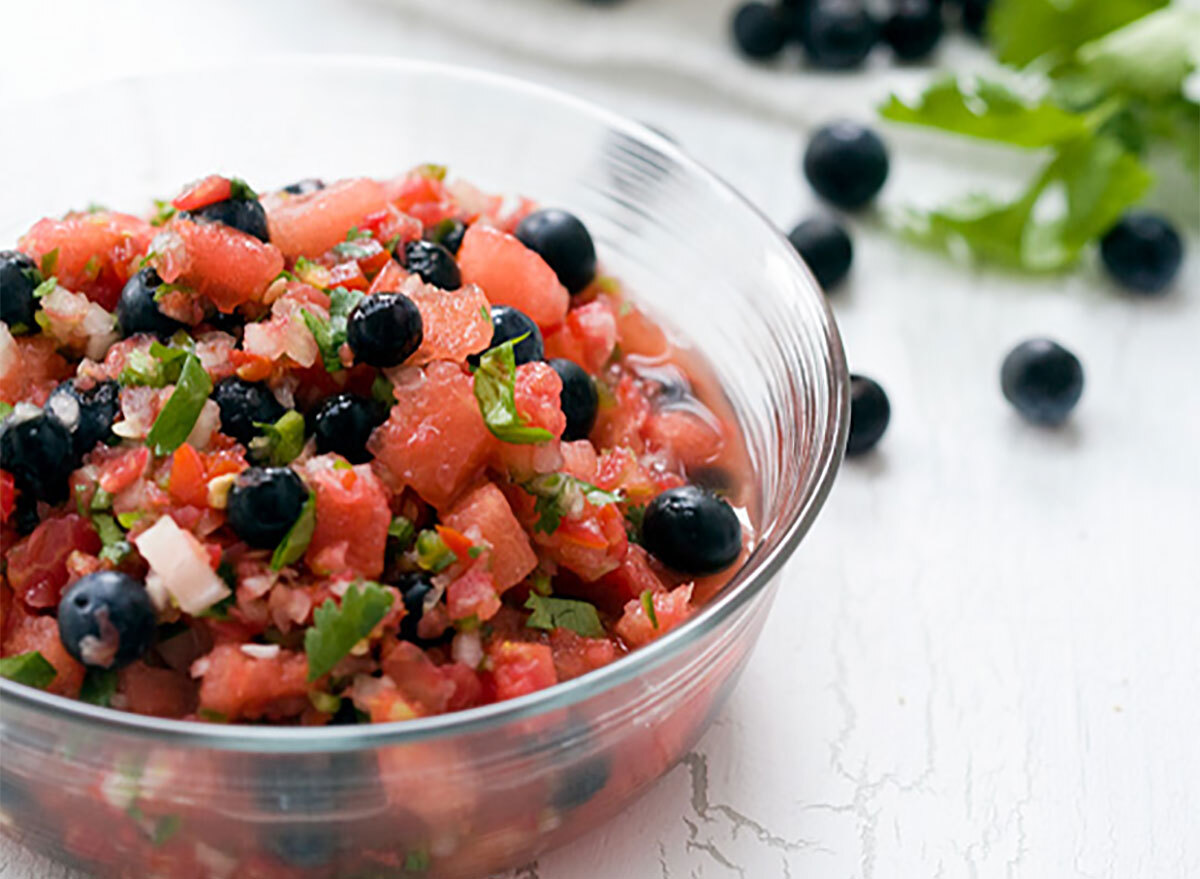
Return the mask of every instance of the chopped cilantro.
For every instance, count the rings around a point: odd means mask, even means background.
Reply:
[[[146,439],[147,443],[157,455],[163,455],[173,451],[183,444],[194,427],[212,388],[212,382],[197,356],[189,352],[185,357],[178,381],[173,392],[159,413]]]
[[[418,873],[427,871],[431,865],[431,857],[428,851],[423,849],[416,849],[406,853],[404,861],[403,867],[406,872],[414,872]]]
[[[314,681],[328,673],[359,641],[368,636],[390,609],[394,601],[394,594],[373,582],[367,581],[350,585],[338,604],[331,597],[314,611],[312,626],[305,632],[305,651],[308,658],[308,681]]]
[[[526,623],[528,627],[551,631],[556,628],[565,628],[585,637],[603,637],[605,633],[595,607],[588,602],[540,595],[531,592],[524,606],[532,612]]]
[[[85,213],[92,214],[106,212],[109,210],[107,206],[96,202],[89,202],[85,209]]]
[[[440,181],[444,180],[447,173],[447,166],[431,163],[425,163],[420,165],[415,169],[417,174],[424,177]]]
[[[124,532],[112,515],[105,513],[97,513],[92,516],[92,522],[102,543],[102,548],[98,558],[118,564],[125,560],[132,551],[132,546],[126,538]]]
[[[83,701],[103,707],[109,707],[118,685],[118,672],[114,669],[89,668],[83,682],[79,697]]]
[[[647,589],[640,594],[640,603],[647,617],[651,623],[654,629],[658,629],[659,625],[653,600],[653,590]]]
[[[551,473],[540,476],[522,485],[525,491],[537,498],[534,509],[540,516],[533,529],[548,534],[555,533],[563,517],[578,516],[583,510],[586,502],[594,506],[622,502],[622,492],[608,492],[566,473]]]
[[[7,418],[10,413],[12,412],[14,407],[10,404],[6,402],[0,401],[0,420]]]
[[[100,268],[100,262],[98,257],[93,253],[85,263],[83,271],[86,276],[93,279],[98,275]]]
[[[368,230],[361,230],[356,226],[352,226],[347,232],[344,240],[347,242],[373,238],[373,233]]]
[[[303,256],[299,256],[295,261],[293,267],[294,272],[298,275],[302,275],[323,268],[319,264]]]
[[[353,465],[348,461],[339,457],[333,464],[333,469],[341,471],[353,469]]]
[[[332,372],[344,369],[339,352],[347,337],[347,323],[349,314],[364,296],[363,292],[348,290],[340,286],[329,291],[331,303],[328,318],[320,318],[305,308],[301,311],[307,327],[318,344],[326,370]]]
[[[440,244],[444,244],[445,239],[458,227],[458,221],[451,218],[445,218],[437,223],[429,233],[429,238],[434,242]]]
[[[40,262],[40,268],[42,275],[47,277],[55,272],[59,257],[59,248],[56,247],[42,256]]]
[[[470,559],[477,559],[482,555],[486,548],[478,545],[474,545],[468,549],[467,553]]]
[[[242,179],[237,177],[230,177],[230,198],[237,200],[256,200],[258,197],[257,193]]]
[[[181,827],[182,823],[182,819],[177,815],[167,815],[157,819],[151,839],[153,846],[161,846],[175,836]]]
[[[147,350],[137,349],[129,353],[125,365],[117,380],[124,386],[146,386],[160,388],[179,381],[188,352],[185,348],[169,347],[155,340]]]
[[[283,268],[276,277],[272,281],[272,283],[282,280],[292,282],[294,282],[298,280],[294,273]]]
[[[121,527],[127,529],[131,528],[137,521],[144,517],[145,513],[141,511],[131,511],[117,514],[116,518]]]
[[[481,354],[479,366],[475,371],[473,389],[482,417],[489,431],[501,441],[513,444],[544,443],[555,438],[551,432],[543,428],[528,425],[516,408],[514,393],[516,367],[513,347],[529,334],[523,334]]]
[[[155,210],[155,214],[150,221],[151,226],[161,227],[174,217],[177,212],[176,208],[168,201],[154,199]]]
[[[58,287],[58,281],[54,276],[49,276],[33,290],[32,295],[35,299],[41,299],[53,293]]]
[[[342,699],[334,694],[318,691],[309,691],[309,698],[310,702],[316,710],[329,714],[336,714],[341,706]]]
[[[33,651],[6,657],[0,659],[0,676],[26,685],[44,689],[54,680],[57,674],[55,667],[44,658],[40,652]]]
[[[485,322],[491,322],[491,315],[489,310],[486,305],[480,305],[480,311],[482,318]]]
[[[385,242],[384,247],[388,253],[394,255],[400,241],[400,234],[395,234]]]
[[[383,373],[379,372],[373,381],[370,392],[373,399],[389,409],[396,404],[393,385]]]
[[[261,436],[252,439],[249,446],[251,452],[259,459],[268,461],[275,466],[283,466],[295,459],[303,449],[305,441],[305,425],[304,416],[291,409],[273,423],[263,423],[255,422],[255,426],[263,432]]]
[[[395,540],[401,549],[406,549],[413,541],[415,534],[415,527],[411,520],[403,516],[397,516],[392,519],[388,529],[388,537]]]
[[[531,580],[531,589],[538,594],[545,596],[551,595],[553,590],[550,575],[542,571],[535,571]]]
[[[626,528],[628,539],[632,542],[639,544],[641,543],[641,537],[642,525],[645,513],[645,505],[628,506],[625,512]]]
[[[275,571],[295,562],[302,557],[311,541],[315,528],[315,515],[316,495],[310,493],[299,515],[274,551],[271,561],[271,568]]]
[[[433,573],[438,573],[446,569],[457,560],[457,556],[450,550],[436,530],[426,529],[417,534],[416,543],[417,562],[420,567]]]
[[[360,243],[358,240],[348,240],[338,243],[333,247],[333,251],[339,255],[351,259],[366,259],[374,255],[377,251],[370,247]]]

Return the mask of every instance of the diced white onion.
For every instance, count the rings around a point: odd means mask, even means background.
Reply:
[[[240,650],[253,658],[260,659],[274,659],[280,654],[280,646],[276,644],[260,645],[262,644],[241,644]]]
[[[194,615],[207,609],[231,593],[225,582],[210,568],[207,554],[196,538],[179,527],[170,516],[164,516],[134,540],[137,549],[149,564],[152,572],[161,578],[162,585],[184,612]]]
[[[476,631],[460,632],[452,639],[451,654],[454,660],[473,669],[478,668],[484,656],[480,634]]]

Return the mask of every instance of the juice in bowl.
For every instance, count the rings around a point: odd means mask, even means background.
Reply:
[[[649,310],[617,266],[647,234],[644,207],[611,221],[589,209],[493,195],[435,164],[395,174],[297,182],[261,192],[234,175],[208,174],[143,215],[96,208],[35,222],[3,256],[5,326],[0,337],[0,396],[9,407],[0,436],[4,561],[2,780],[6,825],[55,858],[110,876],[471,876],[523,861],[602,822],[667,770],[696,740],[742,667],[770,604],[768,582],[816,511],[840,456],[845,377],[835,332],[806,275],[766,231],[756,271],[785,272],[808,300],[763,300],[751,328],[725,322],[692,338],[652,295]],[[690,206],[686,182],[735,212],[748,209],[685,159],[562,98],[488,80],[520,101],[562,102],[563,113],[594,114],[614,205],[658,194],[657,223]],[[733,333],[766,333],[733,370],[704,343]],[[476,76],[440,71],[437,89],[460,90]]]

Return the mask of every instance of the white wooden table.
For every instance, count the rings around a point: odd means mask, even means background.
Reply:
[[[845,466],[830,502],[793,563],[766,632],[737,691],[699,747],[652,792],[617,820],[506,879],[845,877],[1185,877],[1199,875],[1200,573],[1200,240],[1189,232],[1191,254],[1177,289],[1161,301],[1137,302],[1114,291],[1093,264],[1067,277],[1034,282],[950,265],[858,224],[853,279],[835,300],[853,367],[878,378],[891,394],[894,421],[877,454]],[[0,96],[48,92],[79,79],[138,69],[142,65],[283,49],[370,52],[460,60],[551,82],[663,127],[785,225],[813,207],[796,170],[802,132],[681,83],[643,75],[550,69],[381,5],[363,2],[158,3],[69,1],[7,9]],[[1083,359],[1088,383],[1074,422],[1058,432],[1030,428],[1011,412],[998,391],[998,365],[1008,346],[1034,333],[1056,336]],[[892,132],[896,153],[887,198],[901,200],[953,183],[942,168],[975,152],[926,149],[932,143]],[[882,67],[812,96],[864,116],[886,77],[921,78]],[[47,879],[69,875],[10,844],[0,844],[0,877]],[[1175,192],[1175,201],[1197,209],[1194,183]],[[999,156],[972,173],[1004,168]]]

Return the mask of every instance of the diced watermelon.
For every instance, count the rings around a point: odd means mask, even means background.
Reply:
[[[197,700],[197,686],[186,672],[165,668],[152,667],[139,660],[120,672],[118,688],[122,698],[121,708],[139,714],[171,718],[181,718],[195,711]]]
[[[444,219],[455,216],[458,211],[458,206],[442,181],[433,175],[417,169],[401,177],[383,184],[387,190],[389,199],[399,210],[418,219],[424,226],[432,226]]]
[[[648,417],[642,428],[642,434],[651,449],[664,450],[686,467],[696,467],[711,463],[718,458],[724,447],[724,438],[715,419],[711,423],[695,414],[684,410],[668,410],[655,413]]]
[[[3,655],[10,656],[37,650],[55,668],[56,676],[47,688],[48,692],[70,697],[78,697],[85,674],[85,667],[68,654],[60,638],[57,622],[54,617],[30,615],[18,607],[14,607],[9,611],[13,618],[7,626],[8,630],[3,643]]]
[[[586,482],[596,484],[596,473],[599,460],[595,448],[588,439],[571,442],[565,442],[561,444],[561,451],[563,459],[562,471]]]
[[[70,364],[56,352],[56,340],[42,334],[34,336],[22,336],[0,341],[11,345],[0,360],[0,401],[13,405],[21,401],[27,401],[39,406],[43,405],[60,381],[70,376],[72,370]],[[7,327],[0,326],[0,335],[7,334]]]
[[[520,582],[533,571],[537,564],[537,557],[532,548],[527,535],[515,516],[504,495],[493,483],[487,482],[472,490],[447,511],[442,518],[445,523],[460,531],[465,531],[474,526],[490,547],[491,572],[497,590],[501,592]]]
[[[543,328],[551,328],[563,322],[569,306],[569,294],[559,281],[555,273],[538,254],[527,248],[514,236],[477,223],[468,228],[458,254],[458,261],[464,284],[476,283],[482,288],[491,303],[509,305],[521,310]]]
[[[635,379],[628,374],[619,380],[615,393],[615,401],[602,403],[598,410],[596,423],[590,435],[597,448],[629,447],[640,454],[644,445],[641,433],[642,428],[651,411],[651,406]]]
[[[619,655],[618,645],[609,638],[589,638],[581,636],[570,629],[558,628],[551,633],[550,642],[558,681],[566,681],[613,662]]]
[[[565,358],[573,361],[592,374],[600,372],[608,362],[613,352],[617,337],[617,324],[611,305],[605,296],[572,309],[568,312],[565,323],[546,334],[544,342],[546,358]]]
[[[373,281],[368,291],[369,296],[380,292],[397,292],[401,290],[406,280],[410,277],[409,273],[393,260],[385,264]]]
[[[642,646],[660,637],[686,620],[694,611],[690,604],[693,587],[690,583],[681,585],[670,591],[656,592],[650,597],[655,611],[653,621],[647,614],[640,597],[627,602],[623,615],[614,628],[617,633],[629,647]]]
[[[19,492],[15,486],[15,481],[11,473],[0,469],[0,522],[7,522],[15,507]]]
[[[435,714],[444,712],[456,691],[456,684],[439,667],[435,666],[426,653],[417,645],[407,641],[390,639],[383,648],[381,666],[384,674],[394,682],[397,690],[404,698],[407,704],[419,708],[422,714]]]
[[[459,365],[436,361],[423,368],[405,369],[396,376],[394,391],[396,402],[387,421],[372,434],[368,446],[397,487],[411,487],[425,501],[439,508],[447,507],[481,472],[494,441],[483,422],[473,391],[473,379]]]
[[[664,591],[667,587],[653,569],[648,554],[641,546],[631,543],[619,567],[602,578],[599,582],[606,591],[607,597],[604,606],[616,610],[621,608],[630,601],[637,598],[645,591],[657,592]]]
[[[230,179],[220,175],[212,174],[187,186],[180,195],[173,199],[171,203],[173,207],[180,211],[195,211],[212,204],[229,199],[232,194],[232,183]]]
[[[96,213],[70,214],[62,220],[47,218],[39,221],[19,241],[18,248],[33,257],[39,265],[45,265],[49,254],[57,249],[57,256],[48,259],[54,263],[53,274],[63,286],[72,291],[82,293],[108,311],[114,310],[123,286],[136,270],[139,258],[144,255],[156,230],[142,219],[123,213],[101,211]]]
[[[642,504],[650,500],[661,491],[653,476],[639,463],[637,458],[628,448],[619,447],[606,450],[600,457],[596,470],[594,484],[608,491],[621,490],[629,504]]]
[[[561,408],[561,377],[545,362],[531,362],[517,367],[514,385],[514,400],[517,411],[528,425],[547,429],[556,439],[538,444],[525,444],[497,443],[493,456],[495,468],[510,475],[514,480],[523,481],[540,474],[552,472],[561,468],[562,462],[559,438],[565,428],[566,420]]]
[[[329,454],[310,459],[305,468],[305,473],[316,496],[316,526],[305,557],[306,562],[316,573],[327,574],[348,570],[361,577],[373,578],[382,573],[388,526],[391,521],[387,490],[368,464],[348,468],[340,456]],[[338,469],[339,462],[344,469]]]
[[[68,556],[76,550],[94,555],[101,550],[101,541],[89,519],[74,513],[42,521],[28,537],[19,542],[8,551],[7,577],[16,595],[29,607],[43,609],[57,606],[70,576],[67,565]]]
[[[316,258],[343,240],[352,227],[362,224],[368,215],[386,208],[388,202],[383,185],[364,177],[339,181],[323,189],[266,205],[270,238],[290,263],[300,256]]]
[[[527,642],[500,641],[490,644],[486,651],[491,663],[491,678],[497,701],[518,697],[554,685],[557,679],[551,648],[547,645]]]
[[[265,658],[249,655],[235,644],[221,644],[193,664],[192,675],[200,678],[199,710],[215,713],[230,721],[242,719],[260,719],[277,720],[297,716],[308,708],[307,658],[304,654],[282,649],[273,657]]]
[[[220,311],[228,314],[243,303],[261,301],[268,287],[284,268],[282,253],[272,244],[265,244],[253,236],[221,223],[200,224],[178,219],[173,221],[163,238],[171,241],[175,235],[181,241],[185,256],[180,257],[173,252],[158,252],[150,258],[165,281],[180,283],[193,289],[213,302]]]
[[[618,341],[624,353],[659,359],[670,352],[670,343],[662,329],[645,315],[641,310],[627,302],[623,302],[617,312]]]
[[[398,289],[414,302],[422,316],[423,338],[420,348],[406,361],[407,365],[419,366],[438,360],[465,362],[467,356],[485,350],[491,342],[493,329],[487,309],[488,300],[477,285],[466,285],[457,290],[447,291],[425,283],[417,275],[410,275]]]
[[[447,601],[447,610],[451,620],[457,621],[473,617],[481,622],[491,619],[501,607],[495,581],[485,564],[476,563],[449,584],[446,595]]]

